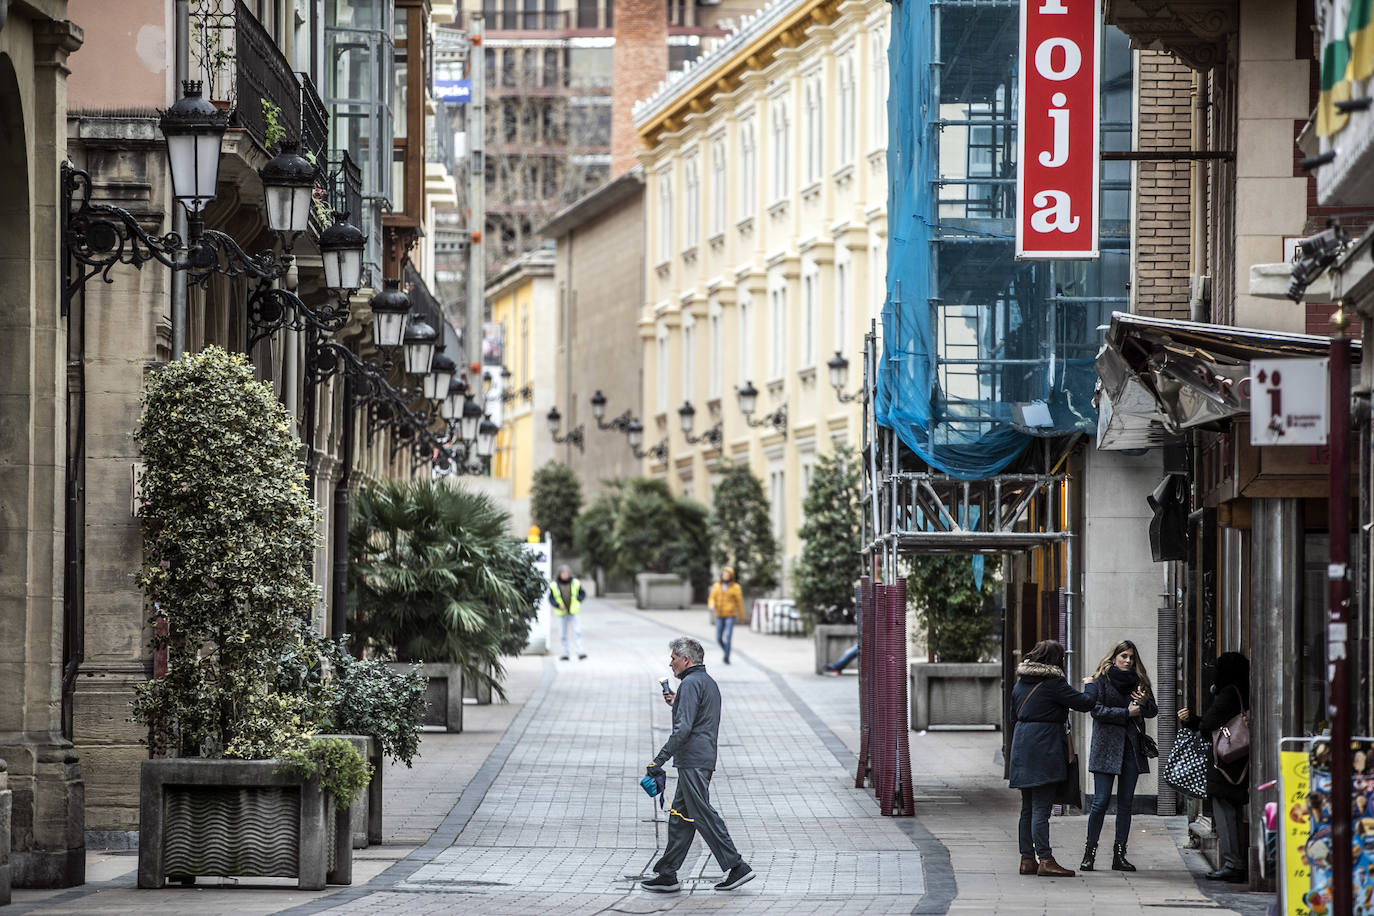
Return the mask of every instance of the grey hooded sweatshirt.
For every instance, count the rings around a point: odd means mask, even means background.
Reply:
[[[717,743],[721,717],[721,698],[718,685],[706,672],[704,665],[696,665],[686,669],[682,674],[672,709],[672,733],[654,759],[655,764],[661,766],[671,757],[675,767],[714,770],[717,759]]]

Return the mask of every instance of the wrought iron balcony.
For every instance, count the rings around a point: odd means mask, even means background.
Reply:
[[[329,201],[329,208],[335,211],[349,214],[355,225],[363,226],[361,168],[354,162],[347,150],[333,150],[327,158]]]
[[[263,103],[268,102],[280,110],[280,118],[289,135],[307,142],[302,119],[302,87],[289,63],[270,35],[241,0],[235,6],[234,36],[235,94],[235,124],[244,128],[263,146],[267,147],[268,116]],[[313,98],[318,103],[318,93]]]
[[[297,72],[300,89],[300,146],[304,154],[323,170],[326,164],[329,138],[327,109],[313,81],[307,73]]]

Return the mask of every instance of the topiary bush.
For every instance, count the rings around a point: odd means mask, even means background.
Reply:
[[[779,548],[773,532],[769,503],[760,480],[754,476],[747,465],[730,462],[723,466],[721,480],[715,492],[711,521],[714,539],[714,560],[718,566],[731,566],[744,592],[769,593],[779,585]]]
[[[152,610],[152,648],[168,650],[168,673],[135,688],[133,719],[150,726],[152,743],[175,755],[265,759],[301,745],[314,715],[305,694],[280,687],[284,656],[294,649],[305,652],[301,622],[309,619],[318,594],[310,573],[317,525],[296,440],[289,432],[287,413],[269,385],[256,381],[246,358],[212,346],[152,372],[145,382],[140,420],[134,436],[143,454],[143,562],[136,576]]]
[[[831,455],[819,457],[804,503],[805,519],[800,531],[802,549],[793,574],[797,604],[810,629],[819,624],[854,623],[854,583],[863,573],[859,465],[852,451],[842,449]]]
[[[533,475],[531,494],[531,515],[533,523],[540,527],[541,532],[551,537],[557,549],[566,551],[574,545],[574,523],[582,507],[582,495],[580,483],[575,473],[565,464],[552,461],[542,466]]]

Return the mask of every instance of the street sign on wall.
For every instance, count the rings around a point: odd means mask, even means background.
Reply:
[[[1326,445],[1328,441],[1329,417],[1328,359],[1276,359],[1252,360],[1250,364],[1250,441],[1253,446],[1285,445]]]
[[[438,100],[458,104],[467,104],[471,99],[471,84],[469,79],[435,79],[434,84],[434,97]]]
[[[1021,259],[1094,259],[1098,256],[1100,74],[1101,21],[1100,0],[1022,0],[1020,8],[1020,40],[1018,97],[1019,126],[1018,143],[1016,256]]]

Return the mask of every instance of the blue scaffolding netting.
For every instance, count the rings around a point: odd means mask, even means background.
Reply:
[[[1014,249],[1018,3],[1011,0],[894,0],[889,64],[888,131],[888,264],[875,409],[876,418],[931,468],[962,479],[981,480],[1007,469],[1034,439],[1096,430],[1094,359],[1112,310],[1128,307],[1130,163],[1104,160],[1101,171],[1100,259],[1093,261],[1016,261]],[[1101,52],[1102,150],[1131,149],[1132,69],[1128,41],[1117,29],[1106,27]]]

